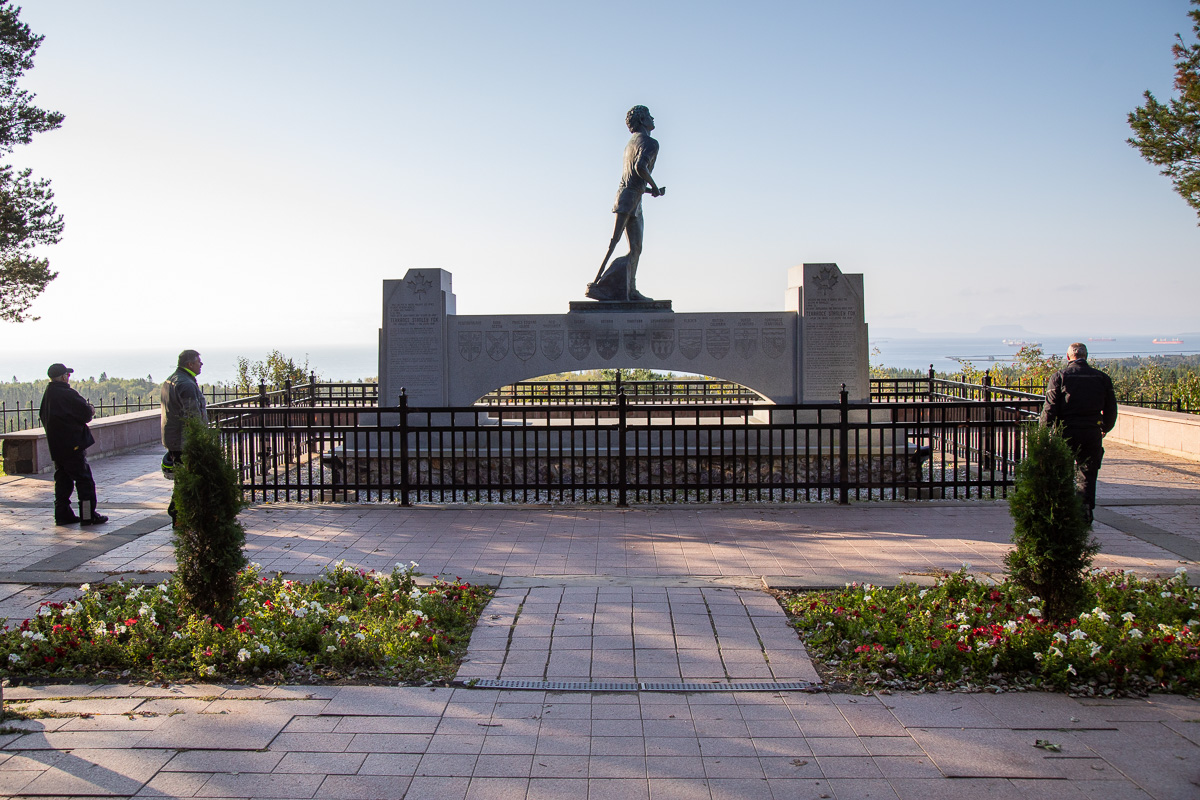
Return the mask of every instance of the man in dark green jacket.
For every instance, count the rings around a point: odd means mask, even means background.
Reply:
[[[163,384],[161,390],[161,439],[168,452],[164,460],[164,469],[171,467],[178,462],[182,454],[184,420],[189,416],[197,416],[207,424],[206,400],[197,380],[202,368],[202,362],[199,352],[191,349],[180,352],[176,370]],[[176,517],[175,501],[173,497],[168,510],[173,523]]]
[[[55,467],[54,477],[55,499],[55,525],[65,525],[77,522],[83,525],[101,524],[108,521],[107,517],[96,513],[96,488],[85,450],[95,442],[87,424],[94,416],[94,407],[68,383],[73,370],[60,363],[54,363],[47,371],[50,381],[41,401],[39,412]],[[77,517],[71,507],[71,496],[73,489],[78,497],[80,513]]]

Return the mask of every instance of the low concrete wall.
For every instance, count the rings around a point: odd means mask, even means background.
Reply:
[[[1118,442],[1191,460],[1200,461],[1200,415],[1141,408],[1132,406],[1119,405],[1116,427],[1106,436],[1106,441]]]
[[[157,409],[98,418],[88,424],[96,443],[87,450],[90,461],[160,441],[160,413]],[[34,474],[47,473],[53,470],[53,463],[50,456],[44,428],[35,428],[11,433],[0,433],[0,449],[6,474]]]

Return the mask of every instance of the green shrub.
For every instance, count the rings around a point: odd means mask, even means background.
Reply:
[[[1100,546],[1091,537],[1081,498],[1076,491],[1076,467],[1073,453],[1057,427],[1047,428],[1031,424],[1027,431],[1027,456],[1017,467],[1014,487],[1009,496],[1009,511],[1014,521],[1013,548],[1005,560],[1010,579],[1044,601],[1044,617],[1060,622],[1074,616],[1086,600],[1083,578]]]
[[[207,427],[198,417],[189,417],[185,422],[182,462],[175,470],[174,496],[177,512],[177,526],[174,539],[178,578],[184,603],[197,613],[226,626],[236,610],[237,574],[247,563],[244,555],[245,531],[236,518],[245,505],[237,475],[227,458],[216,431]]]

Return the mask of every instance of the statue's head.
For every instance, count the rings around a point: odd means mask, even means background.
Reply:
[[[626,122],[628,129],[632,132],[639,130],[644,130],[649,131],[654,129],[654,121],[647,107],[642,105],[636,105],[629,110],[626,116]]]

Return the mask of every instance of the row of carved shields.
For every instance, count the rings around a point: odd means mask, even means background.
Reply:
[[[787,329],[782,327],[735,328],[608,331],[576,330],[458,331],[458,346],[461,357],[470,363],[485,353],[494,361],[501,361],[511,354],[522,361],[531,360],[540,350],[543,357],[551,361],[559,359],[565,350],[578,360],[586,359],[593,350],[604,360],[610,360],[623,350],[628,359],[640,359],[649,352],[661,359],[668,359],[677,351],[686,359],[695,359],[703,352],[713,359],[721,360],[732,352],[742,359],[754,358],[760,349],[763,355],[772,359],[781,357],[787,348]]]

